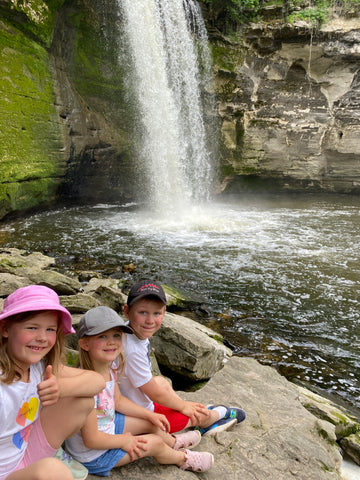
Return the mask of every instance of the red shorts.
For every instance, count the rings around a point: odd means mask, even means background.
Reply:
[[[156,413],[165,415],[170,424],[170,433],[177,432],[183,430],[187,426],[189,422],[189,418],[178,411],[169,408],[158,404],[154,402],[154,412]]]

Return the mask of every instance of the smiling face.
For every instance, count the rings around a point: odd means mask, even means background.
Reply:
[[[122,330],[119,328],[114,328],[93,336],[87,336],[79,339],[79,346],[88,353],[94,366],[98,366],[107,365],[115,360],[121,352],[122,348]]]
[[[48,354],[55,344],[59,321],[57,312],[53,311],[42,311],[28,317],[24,320],[5,323],[1,332],[2,336],[7,339],[7,350],[8,354],[21,371],[26,373],[31,364],[37,363]]]
[[[162,302],[154,299],[146,298],[142,298],[129,307],[128,305],[124,305],[124,314],[129,320],[129,324],[138,338],[144,340],[152,337],[161,326],[165,314],[166,308]]]

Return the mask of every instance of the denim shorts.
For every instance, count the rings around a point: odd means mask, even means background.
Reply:
[[[121,449],[110,449],[97,458],[87,463],[82,463],[88,470],[90,474],[94,474],[100,476],[109,476],[111,471],[116,465],[124,456],[127,452]],[[115,411],[115,434],[122,434],[124,429],[125,420],[125,416]]]

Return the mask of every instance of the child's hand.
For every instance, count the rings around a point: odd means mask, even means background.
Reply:
[[[129,432],[121,435],[124,439],[123,444],[120,448],[128,453],[130,457],[131,462],[143,456],[143,452],[147,452],[147,444],[148,442],[146,438],[142,436],[134,436]]]
[[[191,426],[195,426],[200,424],[204,419],[204,417],[208,417],[210,413],[209,411],[203,404],[189,401],[186,401],[184,407],[181,412],[186,416],[190,418],[191,424]]]
[[[37,390],[41,403],[43,407],[49,406],[54,404],[58,401],[60,392],[59,391],[59,387],[58,382],[56,376],[52,372],[52,365],[47,365],[44,375],[44,380],[38,384]]]
[[[165,415],[155,413],[151,412],[151,414],[149,417],[149,421],[154,425],[161,429],[161,430],[169,433],[170,429],[170,425]]]

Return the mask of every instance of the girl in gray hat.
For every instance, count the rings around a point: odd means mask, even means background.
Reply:
[[[182,469],[202,472],[210,469],[213,463],[213,455],[207,452],[193,452],[189,450],[200,442],[201,436],[196,430],[174,435],[169,435],[169,423],[164,415],[154,413],[138,405],[121,395],[117,382],[117,378],[123,370],[122,336],[124,332],[132,334],[132,331],[115,311],[107,307],[97,307],[88,311],[79,322],[78,339],[80,350],[80,366],[85,369],[93,370],[101,374],[106,382],[106,388],[95,397],[95,407],[88,417],[81,431],[66,441],[66,449],[74,458],[84,464],[91,474],[108,476],[112,468],[122,466],[143,457],[152,456],[160,464],[174,464]]]

